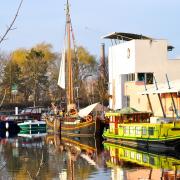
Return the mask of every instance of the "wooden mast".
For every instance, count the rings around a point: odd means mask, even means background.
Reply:
[[[72,65],[71,48],[71,21],[69,7],[69,0],[67,0],[67,5],[66,24],[67,40],[67,77],[68,75],[67,80],[67,108],[68,112],[72,107],[71,106],[74,102],[73,92],[73,88],[72,71]]]

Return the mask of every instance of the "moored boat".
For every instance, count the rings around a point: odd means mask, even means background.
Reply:
[[[76,114],[72,115],[69,114],[64,116],[57,115],[53,115],[51,116],[50,114],[43,117],[47,124],[47,126],[55,129],[61,131],[62,134],[67,134],[70,136],[88,136],[86,137],[94,136],[102,134],[104,129],[105,123],[101,118],[100,116],[100,112],[102,112],[102,105],[98,104],[100,103],[95,103],[81,110]]]
[[[35,130],[33,131],[38,130],[46,130],[46,122],[42,121],[34,120],[28,120],[21,123],[18,123],[18,125],[22,131],[26,131],[33,130],[31,131]]]
[[[57,110],[56,106],[51,106],[54,108],[55,114],[53,115],[47,115],[44,118],[48,126],[49,127],[54,129],[54,131],[60,131],[63,133],[67,133],[68,135],[79,136],[93,136],[101,134],[102,136],[104,125],[103,121],[100,121],[100,116],[96,113],[92,113],[92,110],[98,107],[100,103],[96,103],[89,106],[85,108],[85,114],[81,115],[80,116],[79,108],[76,107],[74,93],[75,84],[73,80],[74,80],[74,76],[75,76],[73,67],[75,62],[75,60],[73,63],[72,54],[72,48],[71,50],[72,39],[75,47],[74,41],[75,40],[70,37],[74,37],[71,20],[70,11],[69,1],[67,0],[66,7],[66,21],[65,28],[64,47],[61,60],[60,67],[58,83],[59,86],[66,91],[66,107],[63,111],[62,115],[57,114]],[[76,72],[76,76],[78,76],[77,74]],[[101,110],[102,114],[103,110]],[[66,108],[66,113],[65,111]]]
[[[180,121],[175,122],[171,119],[154,117],[149,117],[152,115],[149,113],[144,112],[140,112],[136,111],[138,112],[125,113],[117,112],[110,112],[105,114],[110,118],[109,128],[105,132],[104,130],[103,136],[110,141],[112,141],[118,143],[126,143],[135,146],[144,146],[155,147],[153,148],[159,147],[170,148],[178,146],[180,142]]]

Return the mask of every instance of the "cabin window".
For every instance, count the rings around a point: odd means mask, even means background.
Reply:
[[[146,127],[142,127],[142,135],[146,135],[147,133],[147,128]]]
[[[143,157],[141,158],[143,158],[143,162],[146,163],[148,162],[148,156],[144,154],[143,153]]]
[[[155,165],[155,161],[153,156],[152,158],[150,155],[149,162],[151,165]]]
[[[154,127],[149,127],[148,130],[148,134],[150,135],[154,135]]]
[[[124,127],[124,134],[129,134],[129,127]]]
[[[127,157],[128,157],[128,153],[129,155],[128,150],[125,150],[124,152],[124,156]]]
[[[132,152],[131,151],[130,156],[132,159],[135,159],[135,154],[136,153]]]
[[[141,127],[136,127],[136,135],[140,135],[141,133]]]
[[[129,135],[130,134],[134,134],[134,127],[130,127]]]

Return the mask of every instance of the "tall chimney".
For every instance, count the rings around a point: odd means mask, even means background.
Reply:
[[[105,44],[103,43],[102,42],[101,47],[100,61],[100,76],[101,78],[105,78]]]

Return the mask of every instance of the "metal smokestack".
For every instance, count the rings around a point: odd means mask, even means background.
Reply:
[[[105,45],[103,42],[101,45],[100,59],[100,76],[101,78],[105,78]]]

